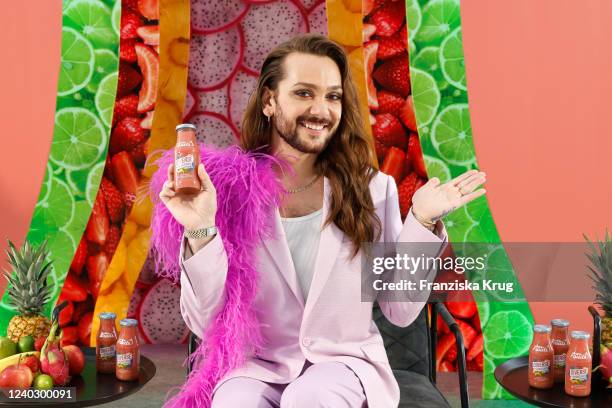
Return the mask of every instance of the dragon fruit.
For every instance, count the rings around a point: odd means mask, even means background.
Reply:
[[[138,318],[140,331],[144,338],[145,342],[156,344],[181,343],[185,341],[189,334],[189,329],[184,322],[180,310],[180,288],[166,279],[160,279],[157,283],[150,287],[144,296],[138,311]]]
[[[246,109],[250,95],[256,87],[257,81],[257,77],[242,70],[239,70],[230,83],[229,88],[230,107],[229,110],[230,119],[236,128],[240,130],[242,117]]]
[[[199,141],[218,148],[224,148],[236,144],[239,138],[237,131],[235,131],[227,118],[219,114],[212,112],[195,112],[192,116],[186,119],[189,122],[197,126],[198,130],[198,137]]]
[[[51,376],[53,380],[54,385],[64,386],[67,385],[70,380],[69,371],[69,362],[65,353],[60,347],[59,336],[56,336],[59,326],[58,322],[54,321],[51,327],[50,332],[41,350],[40,354],[41,370],[42,372]]]
[[[601,357],[600,364],[599,368],[603,377],[608,383],[608,388],[612,388],[612,349],[602,344],[601,347]]]
[[[208,35],[193,34],[190,43],[189,72],[189,84],[196,89],[205,91],[217,89],[227,83],[231,77],[238,68],[242,55],[243,46],[241,34],[237,27],[228,30]]]
[[[308,19],[310,28],[310,32],[314,33],[318,33],[324,35],[328,34],[327,24],[326,7],[325,2],[320,3],[312,9],[308,15]]]
[[[222,1],[214,0],[192,0],[190,10],[191,25],[195,33],[204,34],[220,32],[237,23],[248,10],[248,5],[241,0],[226,0]]]

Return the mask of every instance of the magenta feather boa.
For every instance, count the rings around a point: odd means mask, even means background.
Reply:
[[[256,269],[255,248],[263,237],[272,237],[272,211],[278,205],[282,190],[272,166],[277,163],[284,167],[283,162],[272,156],[262,153],[245,152],[236,146],[223,150],[214,150],[200,145],[201,159],[217,191],[218,210],[216,216],[216,222],[228,259],[225,306],[214,318],[205,332],[197,334],[204,340],[190,357],[195,366],[178,393],[166,402],[165,407],[210,408],[214,386],[227,372],[244,364],[247,355],[261,349],[263,342],[253,304],[257,292],[258,274]],[[156,260],[156,273],[177,283],[180,277],[179,254],[183,228],[172,216],[158,196],[167,177],[167,169],[174,160],[174,150],[170,149],[157,161],[158,170],[152,177],[150,191],[154,205],[152,224],[152,245]]]

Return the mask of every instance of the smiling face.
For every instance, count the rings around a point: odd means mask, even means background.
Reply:
[[[342,116],[342,78],[337,65],[331,58],[303,53],[292,53],[285,58],[284,65],[284,78],[279,82],[276,90],[272,91],[266,89],[264,99],[264,114],[271,117],[274,131],[273,138],[278,137],[300,152],[318,154],[325,149],[338,127]]]

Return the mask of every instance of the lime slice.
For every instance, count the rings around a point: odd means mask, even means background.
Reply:
[[[423,155],[425,164],[427,170],[427,174],[431,177],[439,177],[441,184],[451,180],[451,174],[449,169],[447,165],[441,160],[437,158],[427,155]]]
[[[441,45],[439,58],[443,75],[448,82],[461,90],[467,90],[466,83],[466,74],[463,49],[461,27],[458,27],[448,36],[444,40]]]
[[[121,0],[115,0],[114,5],[112,10],[111,21],[112,27],[117,36],[119,36],[120,32],[121,9]]]
[[[43,181],[41,185],[41,190],[40,190],[37,202],[41,202],[46,200],[51,187],[51,178],[53,173],[53,169],[48,161],[46,167],[46,169],[43,177]]]
[[[74,241],[78,243],[84,231],[90,216],[92,207],[86,200],[82,200],[80,201],[76,201],[75,206],[75,211],[74,216],[69,224],[65,226],[62,230],[66,232]]]
[[[95,61],[93,78],[86,87],[89,92],[95,94],[102,79],[114,72],[117,72],[119,61],[117,55],[113,52],[107,49],[97,49],[95,52]]]
[[[81,31],[84,35],[96,45],[104,47],[115,46],[118,41],[117,33],[113,30],[111,20],[111,9],[104,3],[98,0],[72,0],[70,4],[63,13],[74,23],[76,29]]]
[[[468,105],[466,104],[455,104],[446,107],[440,112],[434,121],[431,134],[431,139],[434,147],[442,159],[452,164],[463,166],[467,166],[471,164],[475,161],[472,139],[472,133]],[[416,108],[416,97],[415,99],[415,110]]]
[[[79,33],[73,29],[68,27],[62,27],[62,49],[61,56],[60,73],[58,81],[58,96],[64,96],[75,92],[86,86],[91,79],[93,73],[94,59],[94,53],[93,48],[89,41]]]
[[[76,249],[76,243],[72,236],[64,230],[58,230],[54,233],[50,234],[48,246],[49,250],[49,260],[52,261],[56,277],[63,277],[68,270]]]
[[[490,301],[517,302],[526,300],[517,280],[511,263],[502,244],[493,244],[486,258],[486,267],[482,278],[496,282],[504,283],[509,282],[513,284],[513,291],[507,292],[501,288],[496,288],[492,290],[483,291]]]
[[[96,197],[103,174],[105,165],[105,162],[102,162],[95,165],[89,174],[87,180],[85,193],[86,199],[90,206],[92,207]]]
[[[70,223],[73,217],[75,201],[71,193],[69,186],[63,181],[55,177],[52,177],[47,199],[36,204],[32,220],[32,225],[30,229],[40,230],[42,237],[32,243],[41,243],[44,239],[44,235],[47,229],[53,230],[64,226]],[[31,230],[28,234],[28,239],[30,239]]]
[[[117,73],[111,73],[100,82],[95,98],[95,104],[102,121],[107,127],[111,127],[113,112],[117,87],[117,81],[118,77]]]
[[[91,170],[89,169],[84,169],[80,170],[66,170],[66,179],[68,184],[72,190],[75,195],[84,196],[88,177]]]
[[[64,12],[72,2],[74,0],[62,0],[62,12]]]
[[[444,219],[444,223],[447,229],[451,230],[452,228],[454,234],[463,236],[468,229],[474,225],[474,222],[470,219],[465,211],[465,207],[461,207],[448,214]]]
[[[490,314],[490,306],[489,302],[476,302],[481,328],[485,327],[488,321]]]
[[[408,30],[410,39],[414,39],[420,28],[422,19],[422,15],[420,7],[416,0],[406,0],[406,17]]]
[[[461,22],[460,17],[460,4],[459,0],[433,0],[423,7],[422,13],[423,17],[420,28],[415,37],[415,42],[420,46],[435,45],[439,45],[446,36],[452,32],[455,28],[459,26]]]
[[[439,106],[440,100],[440,93],[432,76],[426,72],[419,69],[412,69],[410,74],[411,80],[415,113],[419,128],[428,125],[434,117]]]
[[[483,333],[485,339],[485,349],[489,355],[495,358],[507,359],[524,355],[528,352],[532,338],[532,329],[531,325],[525,316],[516,310],[511,310],[507,311],[498,311],[490,317]]]
[[[501,387],[493,377],[493,373],[495,369],[495,366],[493,362],[489,357],[485,355],[484,357],[483,372],[483,386],[482,397],[484,400],[493,399],[498,399],[500,395]]]
[[[64,108],[57,112],[55,116],[55,126],[50,155],[51,160],[60,167],[64,167],[70,170],[77,170],[87,168],[95,165],[106,148],[107,138],[107,131],[97,117],[88,110],[81,108]]]

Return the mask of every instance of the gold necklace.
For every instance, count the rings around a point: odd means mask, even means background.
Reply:
[[[319,179],[320,175],[316,175],[314,179],[304,186],[298,188],[292,189],[285,189],[285,192],[291,194],[293,194],[305,191],[314,185],[315,182]]]

